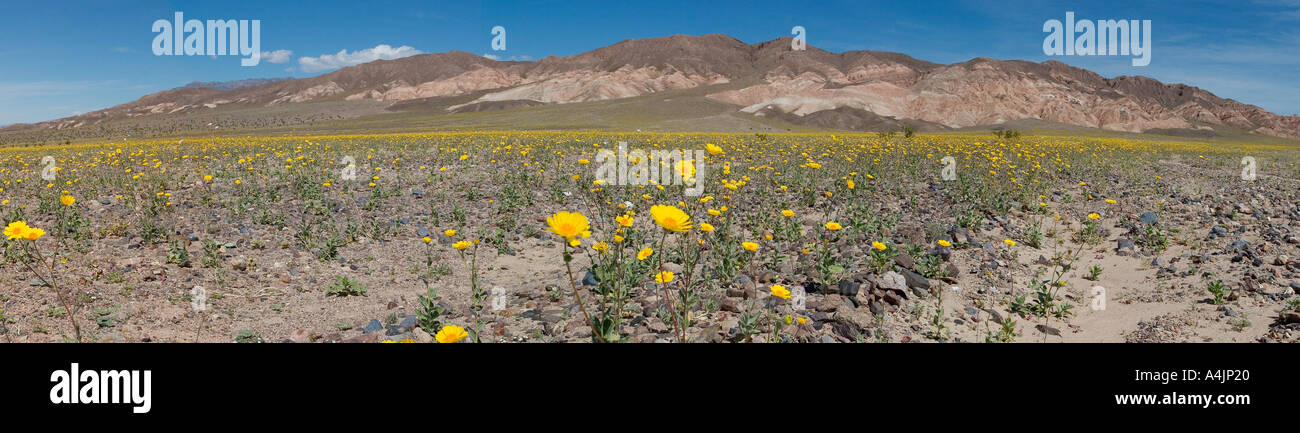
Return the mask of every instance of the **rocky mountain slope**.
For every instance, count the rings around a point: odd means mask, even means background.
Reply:
[[[751,45],[722,34],[629,40],[574,56],[549,57],[533,62],[498,61],[458,51],[370,62],[315,77],[219,90],[205,87],[174,89],[152,94],[133,102],[69,118],[31,125],[11,125],[4,130],[64,129],[145,116],[200,112],[221,107],[264,107],[307,102],[372,100],[390,104],[420,99],[479,95],[470,101],[445,108],[447,114],[607,100],[749,80],[755,84],[706,94],[708,99],[735,105],[738,112],[775,118],[793,123],[840,129],[869,129],[898,124],[905,120],[942,129],[993,125],[1028,119],[1121,131],[1228,128],[1279,137],[1300,138],[1300,116],[1282,116],[1184,84],[1166,84],[1140,75],[1109,78],[1055,61],[1039,63],[978,58],[950,65],[934,64],[901,54],[863,50],[835,53],[811,47],[794,52],[788,37]]]

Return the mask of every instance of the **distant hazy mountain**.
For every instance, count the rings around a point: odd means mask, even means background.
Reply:
[[[262,78],[220,82],[203,82],[195,81],[176,89],[191,89],[204,88],[222,91],[226,91],[244,87],[256,86],[281,81],[292,80],[292,77],[285,77],[281,78]]]

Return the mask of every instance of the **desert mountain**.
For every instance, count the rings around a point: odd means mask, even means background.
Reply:
[[[1230,128],[1279,137],[1300,138],[1300,116],[1282,116],[1183,84],[1167,84],[1141,76],[1106,77],[1055,61],[1039,63],[978,58],[950,65],[931,63],[895,53],[862,50],[836,53],[810,47],[794,52],[788,37],[752,45],[717,34],[629,40],[580,54],[528,62],[498,61],[469,53],[457,51],[370,62],[314,77],[229,87],[189,86],[148,95],[137,101],[73,117],[32,125],[15,125],[4,129],[66,129],[143,116],[201,112],[222,107],[271,107],[308,102],[368,100],[390,105],[431,98],[462,97],[466,100],[442,109],[448,113],[518,108],[549,104],[571,104],[633,97],[673,90],[719,88],[706,93],[706,99],[733,105],[736,113],[837,129],[864,129],[909,120],[941,128],[987,126],[1026,119],[1123,131]]]
[[[265,78],[238,80],[234,81],[214,82],[192,82],[179,88],[182,89],[206,88],[223,91],[236,89],[236,88],[262,85],[274,82],[281,81],[292,80],[292,77],[284,77],[282,78]]]

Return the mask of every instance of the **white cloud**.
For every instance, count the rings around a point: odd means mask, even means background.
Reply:
[[[303,71],[308,73],[317,72],[345,67],[382,59],[388,60],[422,54],[421,51],[409,46],[402,46],[395,48],[385,44],[351,53],[344,49],[333,55],[326,54],[319,57],[300,57],[298,61]]]
[[[282,64],[288,62],[293,53],[291,50],[277,50],[268,52],[264,51],[260,55],[261,60],[264,61],[275,64]]]
[[[500,56],[493,54],[483,54],[480,56],[496,61],[530,61],[532,60],[531,56],[521,55],[511,56],[507,58],[503,58]]]

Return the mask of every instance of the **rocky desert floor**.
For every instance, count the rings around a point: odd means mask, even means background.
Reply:
[[[36,241],[7,240],[0,291],[5,342],[77,342],[71,314],[86,342],[433,342],[438,326],[457,325],[476,333],[464,342],[590,342],[596,339],[585,313],[617,323],[600,336],[623,342],[1135,342],[1296,342],[1300,337],[1300,191],[1295,148],[1058,137],[836,135],[624,134],[594,133],[484,133],[383,136],[207,138],[181,142],[99,143],[53,147],[0,149],[5,223],[21,220],[50,233]],[[649,148],[714,149],[693,165],[707,170],[703,196],[685,196],[680,189],[595,183],[597,151],[618,140]],[[581,212],[591,220],[591,235],[572,248],[548,229],[547,218],[561,211]],[[656,223],[651,206],[675,206],[713,231],[669,232]],[[55,180],[42,178],[44,155],[58,160]],[[1256,177],[1243,180],[1242,157],[1255,157]],[[957,180],[944,180],[942,157],[952,155]],[[653,281],[662,270],[678,275],[671,284]],[[635,254],[646,247],[660,256],[638,261]],[[65,300],[37,273],[51,275]],[[611,283],[607,269],[630,271]],[[622,226],[615,215],[636,221]]]

